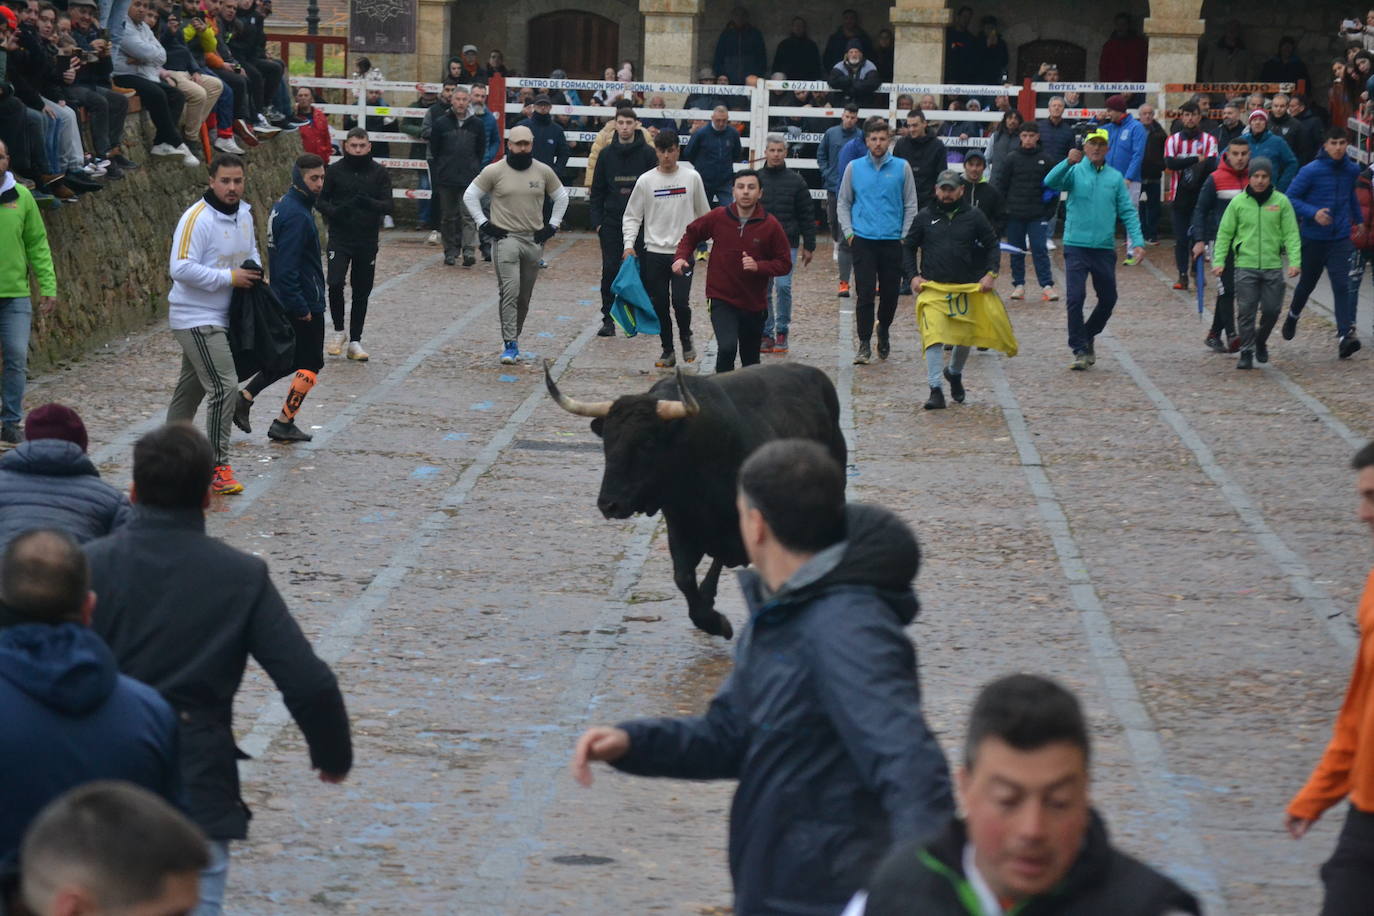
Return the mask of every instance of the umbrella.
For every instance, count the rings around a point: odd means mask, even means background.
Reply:
[[[1205,252],[1196,258],[1195,264],[1196,270],[1196,280],[1197,306],[1199,318],[1200,320],[1204,312],[1205,294],[1205,278],[1206,274],[1205,265]]]

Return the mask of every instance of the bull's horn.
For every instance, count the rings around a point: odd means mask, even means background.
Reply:
[[[555,401],[566,411],[575,415],[590,417],[606,417],[612,405],[612,401],[588,402],[577,401],[562,394],[553,379],[550,371],[551,363],[547,358],[544,362],[544,370],[547,389]]]
[[[674,401],[662,400],[657,401],[657,412],[659,417],[664,420],[673,420],[694,417],[700,413],[700,405],[688,389],[685,382],[685,374],[679,365],[676,370],[676,378],[681,400]]]

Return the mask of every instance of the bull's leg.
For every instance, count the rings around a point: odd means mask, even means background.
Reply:
[[[720,569],[719,561],[715,561],[702,584],[709,589],[709,594],[703,593],[696,580],[696,568],[705,553],[699,549],[683,547],[674,537],[670,526],[669,531],[669,544],[674,570],[674,580],[687,601],[690,618],[696,627],[709,634],[722,636],[729,640],[733,635],[733,629],[728,619],[714,610],[714,600]]]

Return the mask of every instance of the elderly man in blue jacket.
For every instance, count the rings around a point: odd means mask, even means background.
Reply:
[[[1349,266],[1353,251],[1351,236],[1352,225],[1362,223],[1362,213],[1355,189],[1361,167],[1347,154],[1348,140],[1344,126],[1333,126],[1328,130],[1323,147],[1314,160],[1301,168],[1286,193],[1299,217],[1302,246],[1302,270],[1289,311],[1282,325],[1281,334],[1286,341],[1294,338],[1298,319],[1324,268],[1330,283],[1336,320],[1339,358],[1347,359],[1362,347],[1355,328],[1358,298],[1350,283]]]
[[[312,437],[293,422],[324,364],[326,287],[313,208],[324,181],[324,162],[318,155],[307,153],[298,157],[293,167],[291,188],[275,203],[269,219],[268,257],[272,286],[292,322],[295,333],[294,368],[286,373],[294,376],[281,412],[268,429],[268,438],[282,442],[310,441]],[[233,421],[242,431],[251,433],[250,410],[257,396],[267,387],[284,377],[258,372],[239,393]]]
[[[1141,172],[1148,134],[1144,126],[1127,111],[1127,99],[1125,95],[1118,94],[1107,98],[1106,105],[1109,123],[1105,128],[1108,138],[1109,148],[1106,163],[1123,175],[1132,203],[1138,205],[1141,191]]]
[[[929,837],[949,820],[953,807],[946,759],[923,718],[915,652],[905,630],[920,609],[911,585],[919,564],[919,549],[912,531],[892,513],[879,507],[845,503],[843,468],[821,444],[809,440],[783,439],[760,447],[740,469],[737,504],[741,533],[753,568],[739,575],[751,618],[737,649],[734,670],[702,717],[644,719],[586,730],[576,745],[571,766],[578,781],[590,785],[589,761],[606,761],[627,774],[685,779],[731,779],[739,782],[730,814],[729,859],[737,914],[839,914],[887,848],[908,838]]]

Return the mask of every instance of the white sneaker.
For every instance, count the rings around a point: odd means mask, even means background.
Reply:
[[[1043,301],[1058,301],[1060,297],[1056,288],[1053,285],[1049,286],[1043,287],[1042,292],[1042,297]]]
[[[201,165],[201,161],[187,150],[182,155],[182,160],[184,166],[191,167],[196,167]]]
[[[165,143],[160,143],[152,146],[150,152],[153,156],[166,157],[179,157],[183,154],[177,148]]]
[[[356,341],[349,341],[347,349],[347,358],[351,360],[362,361],[368,361],[369,356],[361,346],[360,342]]]
[[[346,341],[346,332],[340,331],[332,333],[327,349],[328,354],[334,356],[342,355]]]
[[[395,224],[394,219],[389,215],[384,216],[383,227],[385,229],[395,229]]]
[[[235,141],[232,137],[220,137],[213,142],[213,146],[216,150],[237,155],[243,155],[245,151]]]
[[[1052,239],[1047,239],[1046,244],[1047,250],[1051,251],[1056,250],[1057,247],[1055,243]]]
[[[441,240],[441,236],[439,230],[431,230],[427,237],[426,244],[432,246],[436,246],[440,244]]]
[[[1021,300],[1025,298],[1025,290],[1024,286],[1018,285],[1013,288],[1009,298],[1015,300]]]

